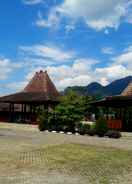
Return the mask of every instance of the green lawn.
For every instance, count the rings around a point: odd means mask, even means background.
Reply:
[[[122,138],[117,140],[105,138],[92,137],[86,136],[79,136],[49,133],[43,132],[39,132],[37,128],[26,125],[8,124],[0,124],[0,184],[132,184],[132,134],[124,133]]]
[[[104,184],[117,183],[121,183],[121,182],[125,175],[131,173],[132,169],[132,152],[130,151],[126,151],[118,150],[110,148],[103,148],[99,147],[82,145],[72,144],[66,144],[68,145],[49,146],[43,149],[33,151],[29,152],[25,152],[20,154],[19,157],[17,164],[17,168],[22,169],[20,168],[25,168],[29,170],[32,169],[40,170],[46,172],[44,173],[54,172],[60,174],[66,175],[70,177],[73,176],[78,176],[83,179],[82,180],[84,184],[85,184],[85,182],[92,184],[97,183]]]

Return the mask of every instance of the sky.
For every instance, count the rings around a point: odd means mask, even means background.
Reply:
[[[127,76],[132,75],[132,0],[61,0],[15,0],[11,1],[7,0],[2,0],[0,8],[0,95],[12,93],[22,90],[37,70],[47,70],[51,78],[55,84],[58,90],[62,90],[68,86],[85,86],[92,82],[98,82],[105,86],[106,85],[115,80]]]

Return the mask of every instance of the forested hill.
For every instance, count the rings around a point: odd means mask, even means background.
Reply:
[[[97,82],[90,83],[89,85],[85,86],[79,86],[69,87],[64,90],[64,94],[66,94],[71,90],[76,92],[80,95],[84,95],[97,96],[103,97],[108,96],[118,95],[121,94],[121,93],[128,85],[132,80],[132,76],[130,76],[117,80],[113,81],[113,82],[106,86],[103,86]]]

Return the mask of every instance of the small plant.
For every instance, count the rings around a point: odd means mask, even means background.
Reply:
[[[117,139],[121,137],[122,136],[120,132],[116,130],[110,130],[104,135],[110,138],[114,138]]]
[[[96,121],[96,127],[95,125],[96,132],[98,136],[103,137],[106,133],[108,131],[108,127],[107,122],[105,118],[102,117],[100,118]]]
[[[39,110],[38,115],[38,120],[37,118],[38,126],[39,130],[42,131],[46,130],[48,127],[48,111],[46,110]]]
[[[81,135],[85,135],[84,134],[83,124],[81,123],[77,123],[76,128],[75,126],[75,130]]]
[[[83,124],[84,133],[87,134],[88,134],[90,129],[90,125],[86,124]]]
[[[94,128],[90,128],[88,132],[88,135],[92,136],[96,135],[96,130]]]
[[[86,124],[79,123],[76,128],[77,128],[78,133],[82,135],[88,134],[90,127],[90,125]]]

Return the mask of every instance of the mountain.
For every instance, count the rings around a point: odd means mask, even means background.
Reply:
[[[118,95],[122,93],[122,92],[128,85],[132,80],[132,76],[130,76],[117,80],[113,81],[113,82],[106,86],[103,86],[97,82],[94,82],[86,86],[80,87],[82,86],[79,86],[69,87],[64,90],[64,94],[67,94],[70,90],[71,92],[71,90],[76,92],[80,95],[84,95],[97,96],[101,97],[110,96]]]

